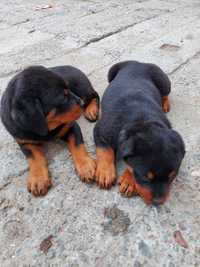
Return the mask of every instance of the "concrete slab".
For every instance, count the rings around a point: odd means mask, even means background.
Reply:
[[[102,95],[107,84],[107,72],[112,64],[125,59],[135,59],[157,63],[169,73],[172,81],[171,110],[169,116],[175,129],[181,132],[186,144],[186,154],[179,175],[173,185],[171,195],[166,204],[158,208],[146,206],[140,198],[125,199],[119,194],[117,185],[109,191],[101,190],[94,185],[88,185],[81,182],[75,173],[71,158],[64,144],[56,143],[47,144],[45,149],[53,179],[54,186],[44,198],[33,198],[26,189],[27,164],[19,148],[0,123],[0,265],[9,267],[22,266],[113,267],[119,266],[128,267],[200,267],[200,261],[200,125],[200,109],[199,105],[200,95],[200,47],[200,8],[199,0],[136,0],[112,0],[108,1],[92,0],[63,0],[51,1],[53,8],[35,11],[35,7],[49,4],[49,1],[2,0],[0,4],[0,96],[13,74],[30,64],[40,64],[48,66],[63,64],[71,64],[79,67],[88,74],[96,90]],[[79,122],[89,151],[94,155],[95,151],[92,134],[94,125],[81,118]],[[174,235],[175,231],[180,231],[188,244],[188,248],[183,248],[175,242]],[[44,245],[50,245],[46,255],[41,249],[42,240]],[[119,174],[123,169],[123,164],[119,163]]]

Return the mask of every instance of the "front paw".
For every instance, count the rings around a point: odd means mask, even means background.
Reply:
[[[108,189],[113,185],[115,184],[116,180],[116,175],[115,166],[111,164],[109,165],[107,165],[99,163],[97,166],[96,175],[95,173],[96,179],[96,181],[100,187],[101,188]]]
[[[33,195],[37,197],[38,196],[42,196],[46,194],[52,185],[52,182],[50,178],[48,177],[39,177],[32,175],[31,174],[28,178],[27,183],[27,188],[29,192],[33,194]]]
[[[120,190],[119,188],[120,193],[127,197],[130,197],[137,194],[136,188],[135,185],[133,178],[132,178],[130,173],[127,170],[119,179]]]
[[[88,156],[83,159],[79,160],[76,164],[76,170],[80,178],[83,182],[88,182],[88,183],[93,181],[94,179],[96,168],[96,161],[90,157]]]

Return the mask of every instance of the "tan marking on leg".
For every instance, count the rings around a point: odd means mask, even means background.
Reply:
[[[90,182],[94,180],[94,178],[96,167],[96,161],[92,158],[89,155],[86,149],[84,144],[76,145],[74,136],[70,136],[67,142],[68,148],[72,156],[75,166],[77,172],[83,182]]]
[[[99,107],[97,103],[97,99],[95,98],[96,99],[92,99],[90,103],[87,106],[84,111],[84,115],[88,120],[92,122],[97,120],[99,113]]]
[[[170,111],[170,104],[169,97],[168,96],[164,96],[162,99],[162,103],[163,111],[166,113]]]
[[[119,188],[120,193],[121,193],[126,196],[129,197],[134,196],[132,195],[137,195],[137,189],[136,191],[135,181],[133,177],[133,172],[128,168],[127,168],[119,179],[120,189]]]
[[[112,148],[103,148],[97,147],[96,151],[97,157],[97,168],[95,176],[96,176],[96,180],[100,187],[102,188],[109,189],[116,181],[116,177],[115,158],[115,154]]]
[[[15,139],[18,144],[39,144],[42,142],[40,141],[26,139]]]
[[[27,187],[29,192],[30,192],[35,196],[41,196],[46,194],[48,190],[52,185],[51,179],[50,179],[46,160],[43,151],[41,147],[30,144],[25,145],[25,147],[31,151],[32,155],[32,157],[28,158],[29,170],[29,174],[27,182]]]
[[[62,138],[69,130],[71,127],[71,125],[67,125],[67,124],[64,126],[63,127],[57,135],[58,138]]]

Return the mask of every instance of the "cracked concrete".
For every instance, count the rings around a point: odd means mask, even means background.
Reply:
[[[186,144],[186,155],[179,174],[173,185],[170,197],[166,204],[158,208],[146,206],[140,198],[125,199],[119,194],[117,185],[109,191],[101,190],[94,185],[83,184],[76,175],[71,158],[65,146],[59,143],[47,144],[45,149],[53,179],[54,186],[44,198],[34,198],[26,190],[27,165],[23,155],[11,137],[0,123],[0,153],[1,157],[0,182],[0,266],[19,266],[114,267],[118,266],[129,267],[200,267],[200,117],[200,97],[200,5],[199,0],[111,0],[107,1],[93,0],[54,0],[50,1],[40,0],[1,0],[0,7],[0,96],[13,75],[30,64],[41,64],[47,66],[53,66],[63,64],[71,64],[80,68],[87,73],[97,91],[102,95],[107,83],[107,72],[111,65],[121,60],[132,59],[159,64],[170,76],[172,83],[171,103],[172,107],[169,117],[175,129],[181,132]],[[92,135],[93,125],[81,118],[79,122],[89,151],[93,154],[95,150]],[[180,231],[188,244],[188,248],[182,248],[174,239],[174,231]],[[53,8],[35,11],[35,7],[52,3]],[[123,164],[119,163],[119,174],[123,169]]]

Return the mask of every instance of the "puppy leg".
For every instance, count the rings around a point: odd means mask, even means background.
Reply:
[[[166,113],[170,111],[170,104],[169,97],[168,96],[164,96],[162,99],[162,107],[164,112]]]
[[[84,108],[84,114],[85,118],[91,122],[95,122],[98,118],[99,114],[99,99],[97,98],[93,98]]]
[[[97,92],[94,89],[90,81],[86,75],[81,71],[78,69],[71,66],[62,66],[58,67],[50,68],[51,70],[52,71],[62,77],[63,79],[68,85],[70,89],[74,94],[82,99],[84,103],[84,115],[86,119],[92,122],[96,121],[98,119],[99,107],[99,96]]]
[[[149,71],[152,79],[154,83],[158,89],[162,98],[162,105],[164,112],[169,112],[170,110],[170,104],[168,96],[170,94],[171,88],[171,83],[167,75],[157,66],[153,64],[148,64],[149,66]]]
[[[152,79],[152,80],[156,86],[159,90],[162,97],[165,96],[169,95],[171,90],[171,83],[169,78],[165,72],[157,66],[153,64],[148,64],[149,68],[149,72]]]
[[[110,147],[98,147],[98,145],[96,150],[97,158],[97,168],[95,176],[96,176],[96,180],[100,187],[103,188],[108,189],[115,183],[116,179],[115,157],[115,153],[113,149]]]
[[[137,194],[136,186],[133,178],[133,172],[128,169],[127,168],[119,179],[120,190],[119,188],[120,193],[128,197],[130,197]]]
[[[74,124],[66,134],[60,137],[62,140],[67,142],[67,145],[70,152],[72,156],[75,166],[77,172],[83,182],[90,182],[94,180],[94,178],[96,167],[96,162],[93,158],[92,159],[88,153],[84,144],[82,135],[81,130],[78,124],[74,122]]]
[[[29,173],[27,181],[27,185],[28,191],[32,193],[35,196],[41,196],[46,194],[48,190],[52,185],[47,166],[47,164],[41,145],[33,144],[19,144],[22,151],[25,155],[27,158],[29,166]]]

